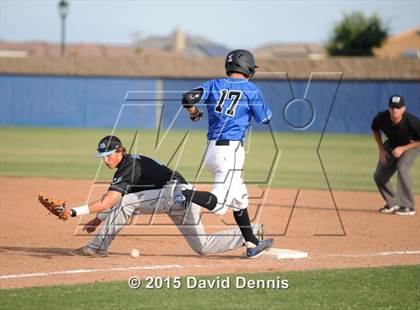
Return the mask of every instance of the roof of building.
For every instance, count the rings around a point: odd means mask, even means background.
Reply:
[[[66,45],[66,55],[72,57],[126,57],[135,56],[139,54],[148,55],[148,54],[169,56],[172,55],[176,55],[176,53],[155,48],[144,49],[127,46],[110,45],[90,43],[91,44],[70,44]],[[31,42],[22,42],[0,41],[0,51],[4,53],[6,50],[10,54],[21,52],[25,52],[26,56],[44,57],[59,58],[61,55],[60,45],[53,43],[33,41]]]
[[[201,36],[189,35],[177,28],[172,35],[166,36],[151,36],[137,42],[136,45],[142,48],[147,49],[153,48],[154,49],[159,49],[169,51],[177,51],[183,53],[184,55],[196,57],[223,57],[230,51],[226,46],[211,41]],[[177,48],[177,44],[181,44],[181,48]]]
[[[253,50],[256,57],[261,58],[289,57],[305,57],[309,58],[313,55],[317,55],[326,56],[325,50],[323,45],[319,44],[309,43],[274,43],[272,44],[268,44]]]
[[[136,56],[120,57],[91,57],[69,56],[61,58],[53,57],[0,58],[0,74],[51,75],[91,76],[151,77],[172,78],[212,78],[225,76],[224,65],[224,58],[192,58],[174,54],[165,55],[158,53],[142,53]],[[336,78],[337,74],[342,73],[344,79],[369,80],[420,80],[420,67],[417,59],[404,58],[386,59],[380,59],[371,57],[353,58],[336,57],[319,60],[312,60],[304,58],[288,58],[256,59],[259,67],[255,78],[274,79],[283,79],[287,76],[292,79],[308,79],[310,75],[314,73],[313,78],[323,79]]]

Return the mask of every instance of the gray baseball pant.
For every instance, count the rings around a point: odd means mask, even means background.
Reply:
[[[103,212],[99,214],[99,218],[106,221],[100,227],[97,234],[87,246],[91,248],[100,251],[107,251],[112,241],[126,224],[132,216],[140,214],[154,214],[167,213],[191,247],[197,254],[211,254],[224,252],[242,247],[245,241],[238,227],[208,235],[206,233],[200,217],[201,213],[201,206],[192,203],[188,208],[174,205],[169,212],[165,209],[161,200],[161,189],[156,190],[148,190],[135,193],[127,194],[107,212]],[[253,233],[257,234],[260,224],[252,225]],[[192,187],[189,185],[182,185],[184,189]]]
[[[410,170],[420,152],[420,148],[419,147],[411,149],[403,153],[403,155],[399,158],[395,158],[392,154],[392,149],[386,141],[384,145],[386,150],[390,155],[391,158],[383,165],[379,160],[374,175],[374,179],[381,194],[389,207],[397,205],[401,207],[407,207],[414,210],[415,208],[415,201],[411,192],[412,182],[410,174]],[[397,179],[397,193],[394,192],[390,183],[390,179],[396,171],[398,172]]]

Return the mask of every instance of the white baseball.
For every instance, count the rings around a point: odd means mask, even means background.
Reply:
[[[140,254],[139,250],[135,249],[132,249],[130,253],[130,255],[132,258],[136,258],[140,256]]]

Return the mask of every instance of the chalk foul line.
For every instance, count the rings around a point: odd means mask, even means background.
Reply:
[[[9,275],[0,275],[0,280],[15,279],[21,278],[40,277],[45,277],[57,275],[76,274],[102,272],[144,270],[176,269],[191,268],[196,268],[209,267],[202,265],[180,265],[174,264],[172,265],[150,265],[142,266],[120,267],[103,268],[95,269],[80,269],[57,271],[48,272],[32,273]],[[420,250],[416,250],[412,251],[394,251],[373,253],[361,254],[325,254],[315,255],[311,258],[322,257],[355,257],[353,258],[362,257],[389,256],[396,255],[405,255],[420,254]]]
[[[398,251],[380,252],[376,253],[358,254],[324,254],[314,255],[314,257],[348,257],[350,258],[355,257],[353,258],[362,257],[371,257],[384,256],[403,255],[420,254],[420,250],[416,250],[412,251]]]
[[[171,269],[196,268],[200,268],[205,266],[201,265],[184,265],[184,266],[173,264],[175,265],[157,265],[141,266],[121,267],[117,267],[94,269],[80,269],[57,271],[48,272],[32,273],[21,274],[9,275],[0,275],[0,280],[11,279],[23,278],[38,277],[45,277],[57,275],[76,274],[88,273],[118,271],[148,270]]]

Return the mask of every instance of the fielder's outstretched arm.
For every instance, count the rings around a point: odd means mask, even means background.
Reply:
[[[101,212],[105,210],[109,209],[121,199],[122,195],[120,192],[114,191],[108,191],[102,198],[102,199],[89,204],[74,208],[73,207],[70,211],[70,216],[73,217],[88,214]]]

